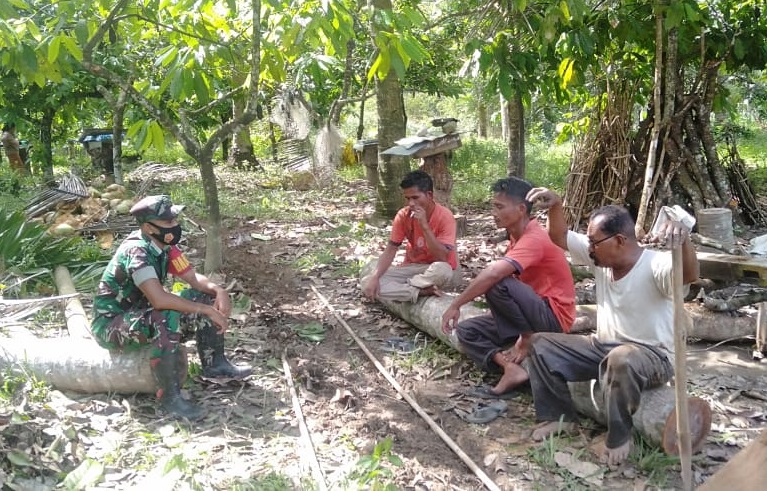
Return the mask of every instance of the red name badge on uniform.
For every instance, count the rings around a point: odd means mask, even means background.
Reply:
[[[170,258],[169,273],[177,277],[182,275],[189,271],[192,267],[189,261],[183,252],[175,245],[170,247]]]

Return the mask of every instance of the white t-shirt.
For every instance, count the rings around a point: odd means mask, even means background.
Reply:
[[[661,347],[673,362],[674,344],[674,309],[672,295],[672,263],[670,254],[645,249],[629,273],[619,280],[613,280],[612,268],[596,267],[589,256],[588,245],[588,238],[584,235],[568,231],[567,244],[573,264],[589,266],[595,278],[597,309],[597,339],[604,342],[632,342]]]

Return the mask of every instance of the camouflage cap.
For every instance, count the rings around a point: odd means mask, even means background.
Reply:
[[[155,220],[171,220],[177,217],[184,208],[184,206],[173,204],[169,196],[165,195],[156,195],[143,198],[130,209],[130,214],[134,216],[139,223],[143,223]]]

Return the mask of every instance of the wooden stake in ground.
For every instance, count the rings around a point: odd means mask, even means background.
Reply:
[[[472,460],[444,431],[401,386],[377,359],[341,316],[336,311],[322,294],[312,285],[312,290],[326,307],[330,311],[363,351],[378,370],[394,388],[411,406],[429,426],[448,446],[474,473],[482,482],[487,489],[491,491],[500,491],[500,489],[494,481],[481,469]]]
[[[758,311],[756,325],[756,346],[754,354],[754,358],[762,359],[767,351],[767,302],[760,302],[758,305]]]
[[[675,374],[676,402],[676,417],[679,452],[681,463],[683,484],[685,491],[693,491],[691,460],[692,455],[688,408],[686,362],[686,343],[687,319],[684,304],[682,252],[682,246],[678,245],[672,249],[672,277],[674,312]]]

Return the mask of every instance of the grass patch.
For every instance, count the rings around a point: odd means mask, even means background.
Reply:
[[[640,434],[636,434],[634,438],[634,446],[628,460],[649,477],[647,485],[658,487],[663,489],[669,486],[668,480],[669,476],[680,463],[680,459],[676,456],[668,455],[655,445],[648,443]]]
[[[484,206],[490,197],[490,188],[494,182],[507,175],[507,148],[504,141],[496,139],[483,140],[472,138],[463,143],[462,147],[456,151],[451,165],[454,181],[452,199],[457,206]],[[526,149],[526,179],[537,186],[545,186],[560,191],[564,188],[569,164],[570,144],[556,145],[540,143],[528,143]]]
[[[258,477],[252,477],[247,480],[232,483],[230,489],[233,491],[292,491],[294,488],[292,481],[287,477],[281,474],[274,472]]]

